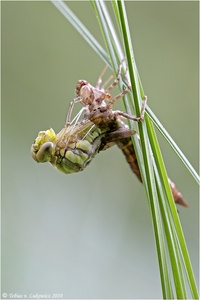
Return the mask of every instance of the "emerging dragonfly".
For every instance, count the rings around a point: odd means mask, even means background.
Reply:
[[[133,147],[131,137],[135,132],[130,129],[122,120],[122,118],[130,119],[138,122],[143,121],[145,109],[146,99],[145,97],[140,117],[133,116],[121,111],[114,111],[113,106],[115,101],[123,96],[130,91],[130,84],[120,93],[113,98],[109,92],[118,84],[121,74],[122,62],[119,67],[118,75],[112,84],[106,89],[100,87],[102,82],[102,77],[106,69],[102,73],[99,78],[96,86],[94,87],[88,82],[84,80],[79,80],[76,87],[77,98],[71,102],[67,115],[65,127],[56,135],[52,128],[45,131],[40,131],[31,148],[32,158],[38,162],[49,162],[58,169],[66,174],[82,171],[86,167],[99,151],[105,150],[115,144],[122,150],[132,170],[136,175],[138,179],[142,182],[142,180],[134,148]],[[188,206],[181,194],[176,188],[174,183],[169,178],[169,182],[175,202],[184,206]],[[83,104],[83,107],[74,119],[71,122],[71,117],[74,104],[77,100]],[[85,113],[83,117],[79,122],[79,120],[84,111]]]

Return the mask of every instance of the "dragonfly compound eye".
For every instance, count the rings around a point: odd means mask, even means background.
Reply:
[[[56,154],[55,153],[55,145],[51,142],[47,142],[42,145],[41,146],[37,152],[34,148],[34,145],[32,145],[31,149],[31,153],[34,160],[41,163],[46,162],[51,160],[52,155]]]
[[[35,139],[34,143],[31,148],[31,152],[33,159],[37,162],[45,162],[50,161],[52,157],[55,153],[56,135],[53,129],[51,128],[46,131],[40,131],[37,138]]]

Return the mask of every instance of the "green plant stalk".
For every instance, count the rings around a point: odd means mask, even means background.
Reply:
[[[108,54],[110,54],[107,56],[109,56],[112,67],[115,71],[115,75],[117,72],[119,63],[118,62],[116,58],[115,53],[112,42],[111,41],[109,32],[108,27],[105,21],[101,7],[101,1],[92,1],[92,4],[99,22],[100,28]]]
[[[158,229],[160,225],[160,222],[158,223],[160,216],[158,207],[156,207],[157,203],[157,197],[155,197],[156,192],[156,187],[151,183],[155,183],[150,165],[150,155],[148,152],[148,144],[145,145],[145,139],[146,129],[143,124],[139,124],[139,129],[141,140],[141,145],[144,158],[145,169],[146,173],[151,209],[155,237],[157,249],[158,257],[162,256],[163,252],[161,250],[161,246],[162,238],[159,234]],[[134,96],[136,111],[139,116],[140,108],[139,102],[140,94],[139,85],[137,81],[136,68],[134,68],[134,58],[131,40],[126,13],[125,7],[123,1],[117,1],[122,30],[126,52],[129,69],[132,87]],[[174,249],[172,243],[167,245],[171,248],[170,255],[174,277],[178,279],[175,281],[176,291],[178,298],[185,298],[186,295],[181,287],[182,287],[181,277],[177,276],[177,274],[181,274],[181,271],[179,267],[180,265],[175,259]],[[167,267],[163,265],[164,258],[162,257],[159,260],[159,265],[160,269],[161,279],[165,278],[164,277],[164,268]],[[165,282],[162,279],[163,296],[165,299],[166,295],[165,293],[166,291]]]
[[[175,247],[177,251],[171,252],[170,250],[172,265],[174,272],[174,276],[175,284],[177,287],[177,296],[181,298],[186,298],[186,290],[185,285],[183,280],[181,280],[183,277],[182,273],[182,269],[179,254],[176,259],[176,255],[178,252],[178,248],[175,244],[171,242],[176,242],[175,238],[175,234],[172,238],[168,238],[168,244],[173,251]],[[121,17],[121,19],[124,17],[125,13],[125,8],[122,6],[124,5],[123,1],[119,1],[121,2],[118,2],[119,14]],[[131,43],[129,31],[128,33],[127,30],[124,30],[125,46],[126,48],[126,42],[128,46]],[[168,192],[170,192],[170,199],[173,204],[174,208],[175,206],[174,201],[173,201],[167,178],[165,175],[166,179],[165,185],[167,185]],[[169,227],[166,227],[167,231],[166,232],[169,237],[169,232],[172,232]],[[127,50],[127,58],[131,54],[132,50],[131,48],[129,52]],[[121,23],[122,29],[123,30],[127,21],[123,23]],[[121,10],[119,9],[123,9],[123,14],[120,14]],[[162,160],[160,160],[163,168],[164,170],[164,164],[162,164]],[[177,213],[175,209],[176,216],[177,218]],[[163,215],[165,218],[165,215],[163,211]],[[158,143],[157,145],[157,146],[159,150]],[[151,122],[148,119],[149,123]],[[173,248],[172,244],[173,245],[175,246]],[[127,42],[126,40],[127,37]],[[129,42],[128,40],[129,37]],[[133,53],[132,56],[133,58]],[[165,174],[166,176],[166,171]],[[185,243],[184,244],[186,247]]]
[[[199,186],[200,184],[200,178],[199,176],[187,159],[183,153],[176,144],[172,138],[161,123],[152,111],[147,107],[147,113],[149,117],[153,122],[162,135],[166,140],[175,152],[185,166],[193,177],[197,183]]]
[[[109,58],[106,52],[105,51],[98,42],[93,36],[90,32],[76,16],[66,4],[64,1],[55,1],[51,0],[52,4],[58,9],[71,24],[80,34],[93,49],[103,60],[106,64],[109,64],[108,58]]]
[[[157,162],[158,167],[159,177],[159,178],[164,181],[162,182],[166,193],[168,197],[169,201],[170,213],[172,219],[171,224],[173,219],[173,226],[175,227],[175,231],[177,236],[178,243],[181,250],[182,257],[189,283],[192,295],[194,299],[198,299],[198,293],[194,275],[190,259],[185,240],[180,222],[174,202],[173,197],[171,193],[171,189],[169,188],[168,181],[164,164],[160,150],[155,132],[152,124],[149,119],[147,121],[149,126],[148,127],[149,134],[153,139],[152,148],[153,146],[154,157]],[[162,205],[163,216],[165,216],[164,211],[167,210],[163,208],[163,202]],[[159,161],[162,161],[162,164],[159,164]],[[165,169],[160,169],[163,167]]]
[[[164,185],[167,192],[168,200],[170,197],[170,208],[172,209],[173,217],[176,221],[175,225],[180,225],[176,227],[178,235],[178,239],[181,243],[184,250],[186,261],[187,259],[187,264],[190,275],[190,278],[188,277],[193,297],[198,297],[197,290],[193,290],[193,287],[196,287],[193,273],[188,254],[186,245],[180,224],[177,214],[176,208],[172,197],[171,190],[170,190],[166,173],[162,159],[161,153],[159,151],[160,155],[159,160],[157,160],[157,166],[164,169],[164,176],[162,171],[161,178],[165,180]],[[175,235],[171,236],[169,234],[174,232],[169,227],[165,227],[166,232],[168,237],[168,244],[170,252],[171,258],[172,267],[174,275],[175,284],[177,288],[177,296],[180,298],[186,298],[186,289],[185,284],[183,280],[183,276],[182,269],[178,252],[178,248],[176,244]],[[120,19],[122,20],[121,24],[123,33],[124,33],[125,45],[128,51],[126,51],[127,55],[127,59],[128,61],[128,56],[133,57],[132,48],[133,47],[129,47],[131,42],[130,35],[126,26],[128,20],[123,20],[123,18],[126,14],[123,0],[116,3],[118,4]],[[162,216],[166,216],[164,210]],[[134,99],[138,99],[135,96]],[[150,122],[148,119],[148,125]],[[152,142],[151,145],[155,145]],[[159,148],[157,142],[157,148]],[[192,280],[192,285],[191,283],[190,279]],[[137,110],[137,105],[136,108]]]

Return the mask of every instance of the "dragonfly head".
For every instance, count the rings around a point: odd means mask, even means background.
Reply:
[[[106,104],[104,100],[110,100],[111,96],[110,94],[104,91],[104,89],[99,89],[95,87],[94,87],[88,82],[84,80],[79,80],[76,86],[76,91],[77,95],[80,99],[80,101],[84,106],[88,106],[90,111],[93,112],[93,111],[102,107],[106,106]]]
[[[37,162],[46,162],[50,161],[55,152],[56,134],[52,128],[49,129],[45,131],[40,131],[37,138],[35,140],[31,147],[31,152],[33,159]]]
[[[87,81],[83,80],[79,80],[77,83],[76,88],[76,92],[78,97],[80,97],[81,101],[84,106],[93,104],[94,100],[94,87],[91,86]]]

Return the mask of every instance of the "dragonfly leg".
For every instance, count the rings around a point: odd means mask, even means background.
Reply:
[[[143,121],[145,112],[147,100],[147,96],[145,94],[143,101],[141,111],[140,117]]]
[[[84,136],[81,140],[81,141],[85,140],[85,139],[95,126],[95,125],[94,123]]]
[[[117,76],[114,81],[106,90],[106,92],[108,92],[112,90],[118,83],[119,82],[122,71],[122,67],[124,60],[125,59],[123,59],[120,64],[119,67]]]
[[[108,79],[104,82],[102,86],[101,87],[102,82],[102,78],[106,71],[108,67],[109,66],[106,66],[100,75],[96,84],[95,88],[98,89],[105,90],[105,86],[113,79],[114,75],[112,74],[110,75]]]
[[[95,87],[98,89],[100,89],[101,84],[102,82],[102,78],[106,71],[108,67],[107,64],[101,73],[98,79]]]
[[[119,116],[123,117],[127,119],[133,120],[139,122],[143,120],[143,119],[140,115],[140,117],[133,116],[135,115],[130,115],[124,112],[120,111],[116,110],[118,111],[113,111],[113,112],[117,118],[117,116]]]
[[[145,96],[144,101],[142,105],[141,112],[140,116],[138,117],[131,115],[128,114],[124,112],[120,111],[113,111],[113,112],[117,118],[118,115],[119,116],[121,116],[127,119],[133,120],[139,122],[143,121],[145,112],[146,104],[147,100],[147,96]]]
[[[106,90],[106,92],[110,91],[111,90],[116,86],[120,79],[121,71],[124,60],[124,59],[120,63],[118,72],[117,77],[114,81]],[[107,64],[101,73],[96,84],[95,88],[100,89],[101,84],[102,82],[102,78],[104,75],[108,67]],[[101,88],[102,89],[106,88],[105,87],[108,83],[114,76],[113,73],[106,81]]]
[[[113,105],[115,101],[121,98],[131,90],[131,86],[129,84],[123,91],[114,97],[112,98],[111,99],[108,103],[108,108],[111,109],[112,109]]]
[[[84,110],[86,110],[85,107],[81,108],[81,109],[72,121],[71,122],[72,112],[74,108],[75,104],[75,103],[80,102],[81,102],[81,101],[78,96],[77,98],[73,99],[69,104],[68,112],[67,113],[66,121],[65,125],[68,125],[74,122],[74,121],[78,122],[77,121],[80,117]]]
[[[107,81],[103,83],[105,84],[103,84],[101,89],[105,89],[105,86],[113,79],[114,75],[112,73],[107,80],[105,80]],[[106,90],[107,92],[107,89]]]
[[[108,108],[111,109],[112,109],[113,105],[115,101],[121,98],[127,93],[131,90],[131,86],[128,79],[127,74],[127,66],[124,74],[124,75],[127,85],[127,87],[120,93],[114,97],[109,100],[108,104]],[[110,88],[109,86],[107,90],[106,88],[106,92],[110,91],[112,89],[116,86],[120,79],[123,63],[125,59],[125,57],[121,62],[119,66],[119,68],[117,76],[115,80],[110,86]]]
[[[66,120],[66,124],[65,122],[66,125],[70,124],[72,112],[74,107],[75,101],[74,100],[70,102],[68,110]]]

